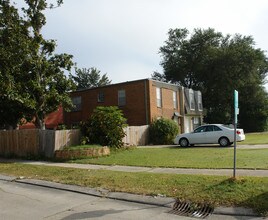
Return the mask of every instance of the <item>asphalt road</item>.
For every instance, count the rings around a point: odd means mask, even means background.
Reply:
[[[51,188],[3,180],[0,180],[0,220],[33,220],[44,219],[51,220],[60,219],[64,220],[77,219],[103,219],[101,220],[122,219],[130,220],[145,219],[147,220],[152,219],[156,220],[163,219],[178,220],[197,219],[166,213],[171,209],[167,207],[162,207],[133,202],[129,202],[87,195],[84,194]],[[235,219],[240,220],[244,220],[263,219],[256,217],[216,215],[212,215],[206,219],[213,220],[231,220]]]

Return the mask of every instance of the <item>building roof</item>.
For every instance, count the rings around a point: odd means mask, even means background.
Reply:
[[[58,110],[55,111],[51,113],[46,116],[44,122],[45,120],[45,125],[46,129],[56,129],[59,124],[63,124],[63,108],[61,107],[59,107]],[[20,126],[19,125],[19,129],[32,129],[36,128],[34,123],[33,122],[29,122],[27,123]]]

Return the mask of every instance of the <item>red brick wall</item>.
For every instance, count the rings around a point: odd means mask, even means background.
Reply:
[[[146,123],[145,93],[145,84],[148,80],[141,80],[137,81],[129,82],[124,83],[116,84],[103,87],[79,91],[71,93],[71,97],[80,96],[82,97],[82,104],[81,111],[73,112],[65,112],[65,124],[70,125],[80,121],[84,121],[88,119],[90,115],[97,106],[118,106],[118,90],[125,90],[126,96],[126,105],[119,108],[123,111],[124,115],[127,119],[127,123],[131,126],[145,125]],[[104,93],[104,102],[98,102],[98,93],[100,92]]]
[[[90,115],[97,106],[118,106],[118,90],[125,90],[126,96],[126,105],[119,108],[123,111],[124,115],[127,119],[128,125],[133,126],[137,126],[149,124],[152,120],[156,118],[161,117],[172,119],[175,112],[180,113],[179,98],[179,91],[177,86],[172,85],[151,80],[140,80],[111,85],[99,88],[90,89],[71,93],[71,97],[80,96],[82,97],[82,104],[81,111],[65,113],[65,124],[70,125],[80,121],[84,121],[88,119]],[[161,88],[162,96],[162,108],[157,107],[156,92],[156,87]],[[173,91],[177,91],[177,96],[178,108],[174,109],[173,104]],[[104,93],[104,102],[99,104],[98,100],[98,93],[100,92]]]

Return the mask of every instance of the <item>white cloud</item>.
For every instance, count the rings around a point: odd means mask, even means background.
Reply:
[[[268,43],[267,39],[268,31],[266,27],[268,22],[268,0],[262,0],[255,1],[251,0],[227,0],[223,1],[207,0],[131,0],[65,0],[63,5],[59,8],[53,10],[47,11],[47,24],[44,29],[44,34],[47,38],[58,39],[58,52],[67,52],[74,55],[74,58],[79,67],[95,67],[99,69],[103,72],[107,72],[108,76],[115,82],[149,77],[154,70],[161,71],[159,49],[167,38],[167,33],[170,28],[183,28],[185,27],[191,31],[195,28],[206,28],[211,27],[220,32],[232,34],[239,33],[243,35],[252,35],[256,42],[256,46],[268,51]]]

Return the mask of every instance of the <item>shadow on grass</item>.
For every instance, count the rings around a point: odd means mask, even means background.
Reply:
[[[267,217],[268,217],[268,191],[256,196],[252,197],[244,201],[241,205],[244,206],[248,206],[253,207],[254,211],[262,216]]]
[[[207,188],[209,192],[210,190],[219,195],[219,192],[222,196],[223,194],[222,200],[233,200],[235,196],[238,201],[233,204],[238,207],[241,207],[250,208],[258,215],[267,217],[268,215],[268,191],[266,192],[259,192],[261,194],[258,194],[258,191],[253,192],[249,189],[255,187],[254,183],[250,183],[246,178],[228,178],[230,179],[226,179],[218,184]],[[239,195],[245,194],[243,193],[249,194],[249,195],[246,200],[243,200],[243,196],[239,199]],[[251,193],[255,193],[256,194],[250,197]],[[227,197],[223,196],[227,194]]]

